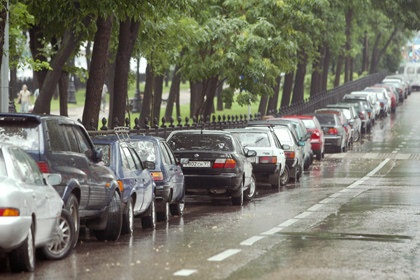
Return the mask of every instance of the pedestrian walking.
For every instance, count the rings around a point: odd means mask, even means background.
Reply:
[[[101,99],[101,109],[104,113],[105,112],[106,102],[106,95],[108,92],[108,88],[106,84],[104,84],[103,87]]]
[[[31,96],[30,98],[31,93],[27,90],[27,87],[25,83],[22,87],[22,89],[19,93],[19,98],[18,96],[17,104],[21,104],[20,111],[22,113],[28,113],[29,111],[29,107],[31,104]]]

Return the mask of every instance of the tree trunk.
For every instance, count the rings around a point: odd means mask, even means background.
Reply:
[[[349,76],[350,81],[353,81],[353,77],[354,65],[354,59],[352,56],[350,59],[350,78]]]
[[[341,70],[344,58],[344,54],[342,53],[341,52],[338,58],[336,69],[334,84],[334,88],[335,87],[339,86],[340,82]]]
[[[318,49],[319,55],[320,53],[319,59],[314,59],[312,67],[311,86],[310,95],[312,96],[320,92],[322,90],[320,89],[322,74],[321,76],[322,68],[322,63],[324,54],[324,45],[320,45]]]
[[[140,22],[137,22],[133,19],[127,16],[124,20],[120,22],[119,42],[116,57],[116,61],[114,81],[116,81],[114,84],[113,99],[109,102],[113,102],[112,114],[113,118],[109,120],[110,122],[110,127],[114,127],[114,121],[117,117],[120,126],[124,125],[125,115],[127,104],[128,77],[130,68],[130,61],[135,43],[137,38]]]
[[[164,80],[165,84],[165,87],[168,87],[169,85],[170,74],[170,70],[168,69],[166,69],[165,74]]]
[[[223,111],[223,98],[222,93],[223,87],[223,83],[221,83],[217,88],[216,97],[217,95],[217,111]]]
[[[331,49],[328,45],[327,47],[326,45],[325,54],[323,65],[322,78],[322,82],[321,91],[323,91],[327,90],[328,85],[328,81],[329,67],[331,56]]]
[[[349,8],[346,14],[346,28],[345,32],[346,36],[346,49],[345,68],[345,83],[347,83],[350,79],[350,68],[351,58],[350,54],[351,46],[351,31],[352,25],[351,25],[353,10],[353,8]]]
[[[167,104],[165,112],[165,118],[168,122],[173,113],[173,108],[176,98],[177,95],[179,95],[180,89],[181,76],[179,72],[178,74],[179,68],[179,67],[178,63],[175,67],[174,73],[172,79],[169,95],[167,100]]]
[[[267,104],[268,100],[268,96],[267,95],[263,95],[262,97],[261,95],[258,111],[261,115],[262,116],[264,116],[266,112]]]
[[[113,102],[111,102],[114,98],[114,88],[115,68],[116,64],[115,57],[115,53],[110,52],[108,58],[107,74],[108,78],[108,84],[109,100],[110,100],[109,104],[108,119],[108,123],[107,123],[109,126],[109,120],[113,119]]]
[[[16,95],[19,91],[17,88],[17,68],[12,68],[14,69],[10,69],[10,74],[9,91],[9,100],[11,101],[18,95]],[[35,88],[32,90],[35,91]]]
[[[203,106],[203,107],[202,111],[198,113],[198,115],[202,115],[206,118],[212,114],[212,110],[214,110],[214,99],[218,85],[219,81],[219,75],[212,77],[209,80],[209,85],[207,88],[206,96],[206,100]]]
[[[376,42],[372,52],[371,66],[370,70],[370,74],[376,73],[379,62],[383,55],[385,54],[386,50],[395,36],[397,32],[397,27],[395,27],[393,31],[388,40],[382,49],[378,52],[377,49],[378,43],[379,41],[378,37]],[[380,34],[378,34],[378,36],[379,38]]]
[[[160,116],[160,112],[162,100],[163,84],[165,76],[163,75],[159,75],[154,78],[155,79],[154,84],[154,101],[153,118],[157,118],[159,125]]]
[[[44,40],[43,35],[41,29],[38,25],[34,25],[29,28],[29,34],[30,40],[29,44],[32,56],[34,60],[39,60],[42,62],[46,62],[47,58],[43,55],[42,49],[44,48],[44,43],[43,45]],[[44,69],[40,71],[34,71],[35,75],[34,74],[34,79],[36,79],[38,84],[38,88],[41,89],[48,71]]]
[[[294,71],[291,71],[285,75],[285,79],[283,87],[283,92],[282,96],[281,105],[280,107],[289,106],[291,97],[292,89],[293,89]]]
[[[7,19],[7,15],[8,11],[7,6],[7,1],[3,0],[1,2],[2,8],[0,12],[0,65],[2,65],[3,51],[4,44],[5,40],[5,30]]]
[[[306,71],[307,61],[307,56],[306,51],[302,50],[298,52],[300,60],[297,67],[295,81],[294,87],[293,89],[292,104],[302,101],[304,98],[304,83]]]
[[[203,82],[199,81],[195,82],[191,82],[190,80],[191,97],[190,95],[190,115],[191,119],[194,115],[195,117],[195,113],[198,107],[198,103],[204,86],[203,87]]]
[[[276,83],[273,87],[273,92],[274,92],[273,96],[269,98],[267,109],[267,115],[269,111],[277,110],[278,102],[280,87],[281,80],[281,76],[279,74],[276,79]]]
[[[364,72],[367,72],[369,69],[369,45],[368,32],[366,31],[363,33],[365,34],[364,37],[363,51],[362,68],[360,73],[359,71],[359,75],[360,75]]]
[[[140,114],[140,126],[143,127],[145,126],[145,121],[147,117],[151,122],[150,117],[151,108],[152,94],[152,78],[153,80],[151,68],[153,66],[149,63],[148,62],[146,69],[146,80],[144,94],[142,106]]]
[[[91,120],[93,119],[96,128],[98,127],[99,121],[99,113],[100,109],[102,92],[106,74],[107,71],[109,50],[112,28],[113,17],[109,15],[106,19],[101,17],[97,21],[97,30],[95,35],[91,61],[91,71],[89,71],[89,78],[86,87],[86,93],[85,106],[83,112],[82,124],[87,128],[90,127]]]
[[[59,91],[60,116],[68,116],[68,101],[67,103],[68,97],[69,77],[69,73],[64,71],[61,71],[61,73],[60,78],[58,83]]]
[[[85,56],[86,58],[87,67],[87,71],[90,72],[91,62],[91,41],[88,41],[87,43]]]

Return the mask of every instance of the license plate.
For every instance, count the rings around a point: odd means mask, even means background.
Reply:
[[[183,164],[183,167],[210,167],[211,165],[212,164],[208,161],[189,161],[189,163],[185,164]]]
[[[252,157],[250,159],[249,157],[249,161],[252,163],[255,163],[256,161],[256,157]]]

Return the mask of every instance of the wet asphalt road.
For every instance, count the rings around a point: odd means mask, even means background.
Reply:
[[[35,273],[11,274],[7,265],[1,265],[0,279],[235,279],[420,279],[420,173],[420,92],[413,92],[392,116],[377,122],[370,135],[364,137],[362,143],[356,143],[350,152],[339,154],[327,154],[322,162],[315,162],[298,183],[289,185],[281,191],[274,191],[268,186],[258,185],[257,198],[241,207],[232,207],[227,200],[213,201],[208,197],[188,196],[184,217],[172,217],[168,223],[159,223],[155,231],[141,229],[140,219],[135,219],[135,232],[133,236],[123,236],[116,242],[100,242],[90,236],[88,230],[82,231],[78,245],[67,259],[60,261],[46,261],[38,257]]]

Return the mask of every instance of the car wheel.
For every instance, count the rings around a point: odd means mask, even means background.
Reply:
[[[162,202],[160,203],[164,203],[163,210],[163,211],[156,212],[156,217],[158,222],[159,221],[168,222],[169,220],[169,203],[167,202]]]
[[[170,206],[170,212],[172,216],[182,216],[184,211],[185,205],[185,204],[183,201],[182,203],[172,204],[168,205]]]
[[[131,196],[129,201],[128,201],[123,214],[122,223],[122,228],[121,233],[123,234],[127,234],[132,235],[134,230],[134,212],[133,207],[134,202],[132,197]]]
[[[244,193],[244,198],[246,201],[250,201],[254,198],[256,191],[256,179],[254,175],[252,173],[251,180],[250,184],[248,188]]]
[[[243,204],[243,183],[245,182],[242,182],[242,183],[238,190],[235,194],[232,194],[231,199],[233,205],[238,206],[242,206]]]
[[[29,228],[27,237],[21,245],[17,248],[10,252],[9,257],[10,265],[12,272],[22,272],[20,271],[32,272],[35,267],[35,250],[34,241],[33,228],[32,224]]]
[[[310,158],[308,157],[304,162],[304,170],[308,170],[310,166]]]
[[[74,222],[74,227],[75,231],[74,238],[74,246],[78,245],[77,244],[80,230],[80,225],[79,206],[78,201],[75,195],[74,194],[70,194],[70,195],[66,202],[65,207],[69,212]]]
[[[289,182],[290,178],[290,171],[288,166],[286,165],[284,169],[284,171],[282,175],[280,177],[280,185],[283,186],[284,186]]]
[[[155,196],[153,195],[152,201],[147,210],[146,213],[148,213],[147,216],[141,217],[142,228],[145,229],[149,228],[154,230],[156,227],[156,219],[157,221],[156,214],[156,207],[155,202],[156,204]]]
[[[122,224],[122,209],[121,200],[119,195],[117,191],[114,192],[112,199],[109,206],[108,218],[106,228],[103,230],[94,230],[93,232],[97,239],[101,241],[106,240],[112,241],[116,241],[119,237],[121,232]]]
[[[323,160],[322,159],[322,154],[320,150],[318,151],[319,150],[315,151],[316,160],[319,161]]]
[[[355,132],[354,140],[355,142],[359,141],[360,137],[360,132],[358,131]]]
[[[73,217],[71,216],[70,212],[65,209],[63,209],[60,216],[59,223],[56,230],[54,240],[42,248],[42,252],[44,256],[48,259],[55,260],[59,260],[67,257],[70,253],[74,246],[73,242],[75,241],[74,234],[75,236],[75,230]]]

